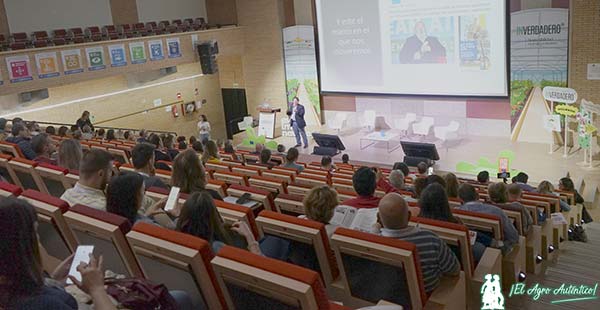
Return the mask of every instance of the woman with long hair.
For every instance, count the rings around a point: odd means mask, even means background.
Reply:
[[[229,231],[219,213],[210,194],[205,191],[193,193],[183,205],[177,224],[176,230],[204,239],[210,243],[214,253],[217,253],[222,246],[227,245],[234,245],[234,237]],[[235,232],[245,239],[249,251],[256,254],[262,254],[257,241],[249,228],[245,222],[238,221],[229,227],[231,231]]]
[[[549,181],[545,180],[538,184],[537,191],[538,193],[542,194],[551,195],[559,197],[559,194],[554,192],[554,186]],[[560,211],[562,212],[566,212],[571,210],[571,208],[567,202],[561,199],[560,202]]]
[[[166,199],[162,199],[155,203],[152,203],[151,198],[148,208],[140,215],[140,210],[146,201],[145,194],[144,178],[139,173],[124,173],[112,178],[107,190],[107,200],[106,211],[127,218],[132,225],[138,222],[144,222],[162,226],[171,229],[175,227],[175,225],[163,209]]]
[[[207,183],[205,170],[200,160],[193,149],[188,149],[178,154],[173,162],[171,181],[171,185],[174,186],[179,187],[182,193],[191,194],[195,192],[208,191],[214,199],[222,200],[222,198],[217,191],[205,188]]]
[[[43,274],[41,257],[37,234],[37,215],[33,206],[26,201],[13,198],[5,198],[0,200],[0,260],[0,309],[77,309],[78,305],[75,299],[62,288],[66,283],[73,255],[60,264],[50,277],[59,284],[51,286],[45,284],[46,281]],[[102,270],[102,256],[97,260],[91,255],[89,264],[80,264],[77,269],[81,274],[82,282],[70,277],[77,286],[92,297],[95,309],[116,309],[110,300],[104,289],[104,274]]]
[[[422,192],[419,200],[420,212],[419,217],[423,217],[443,221],[455,223],[460,223],[460,221],[452,214],[446,191],[442,185],[438,183],[432,183],[425,188]]]
[[[444,177],[446,184],[446,188],[447,194],[449,198],[458,198],[458,191],[459,183],[458,179],[455,174],[451,173],[447,173]]]
[[[593,222],[593,219],[583,204],[584,203],[584,199],[578,192],[575,188],[573,181],[569,177],[564,177],[559,180],[559,190],[569,192],[574,194],[575,200],[575,204],[582,204],[582,222],[587,223]]]
[[[106,139],[104,140],[109,141],[115,140],[117,139],[115,135],[115,130],[113,129],[109,129],[106,133]]]
[[[90,117],[90,113],[89,111],[85,111],[81,114],[83,115],[76,121],[76,127],[83,131],[84,126],[88,125],[93,132],[94,128],[91,122]]]
[[[300,172],[304,170],[303,166],[296,163],[297,160],[299,156],[299,151],[295,148],[290,148],[287,153],[286,157],[285,158],[285,164],[282,165],[282,167],[287,168],[292,168],[297,170]]]
[[[218,148],[215,142],[211,140],[210,140],[206,142],[204,146],[204,150],[202,154],[202,163],[213,162],[219,162],[220,160],[220,156],[218,152]]]
[[[203,144],[205,140],[210,140],[210,135],[211,127],[206,115],[202,114],[201,116],[200,114],[199,122],[197,123],[198,131],[199,129],[199,134],[198,138]]]
[[[83,156],[81,145],[79,141],[75,139],[70,139],[62,141],[59,147],[58,154],[58,165],[71,171],[78,171],[81,160]]]

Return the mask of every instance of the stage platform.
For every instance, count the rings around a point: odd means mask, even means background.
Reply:
[[[583,194],[587,201],[593,200],[595,190],[600,184],[600,168],[592,171],[577,164],[583,160],[583,151],[574,152],[567,158],[563,158],[563,148],[558,149],[553,154],[549,154],[549,144],[522,142],[512,142],[509,137],[503,138],[493,137],[467,136],[458,141],[451,142],[447,145],[432,137],[422,140],[417,137],[401,138],[407,141],[417,141],[436,144],[440,158],[433,169],[437,171],[448,171],[455,172],[457,163],[463,161],[475,164],[482,157],[486,157],[492,162],[497,162],[498,155],[501,151],[509,150],[515,153],[515,158],[511,168],[526,172],[529,176],[531,183],[536,184],[545,179],[557,184],[559,179],[570,173],[577,187],[583,177],[586,183],[586,190]],[[388,153],[388,145],[384,142],[375,144],[361,150],[360,140],[370,133],[366,129],[342,132],[339,136],[347,150],[335,157],[334,161],[340,162],[342,153],[349,154],[351,162],[357,163],[366,162],[373,162],[383,166],[391,167],[394,162],[402,161],[404,156],[402,148],[398,148]],[[309,148],[299,148],[301,162],[319,161],[321,156],[311,155],[313,148],[316,145],[309,136]],[[280,137],[274,140],[288,148],[295,145],[295,137]],[[319,132],[329,134],[337,134],[336,132],[324,128]],[[239,144],[243,138],[239,135],[234,142]],[[596,163],[596,167],[599,167],[600,163]]]

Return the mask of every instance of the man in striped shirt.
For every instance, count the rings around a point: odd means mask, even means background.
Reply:
[[[408,223],[411,215],[406,202],[401,195],[394,193],[389,193],[380,200],[379,207],[379,217],[382,225],[381,234],[382,236],[400,239],[412,243],[416,245],[419,257],[425,290],[428,295],[436,288],[442,275],[449,275],[454,276],[459,274],[460,270],[460,266],[456,257],[444,242],[435,233],[415,227],[409,227]]]

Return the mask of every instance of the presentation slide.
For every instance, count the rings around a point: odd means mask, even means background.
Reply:
[[[504,97],[508,95],[507,74],[506,1],[492,0],[316,0],[321,83],[321,91],[328,92],[428,95]]]

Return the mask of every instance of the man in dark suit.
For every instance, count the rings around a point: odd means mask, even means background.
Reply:
[[[415,25],[415,34],[407,39],[400,51],[399,60],[401,64],[440,63],[446,63],[446,49],[436,37],[428,36],[424,22],[417,22]]]
[[[305,113],[305,107],[299,103],[298,97],[294,97],[292,104],[288,108],[287,115],[290,116],[290,125],[294,132],[296,139],[297,143],[295,147],[301,146],[301,137],[304,144],[304,148],[308,148],[308,143],[306,134],[305,130],[306,124],[304,117]]]

